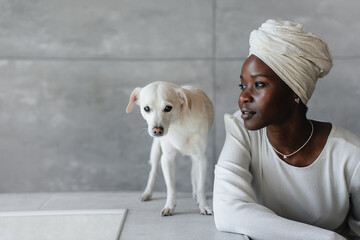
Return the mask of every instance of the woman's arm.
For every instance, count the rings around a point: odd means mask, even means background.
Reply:
[[[306,239],[310,240],[333,239],[345,239],[337,233],[306,224],[286,219],[279,216],[269,209],[261,205],[256,203],[255,195],[251,186],[252,176],[249,170],[251,159],[250,143],[251,141],[249,134],[244,127],[233,117],[229,116],[225,116],[226,138],[225,143],[215,170],[214,197],[214,215],[216,227],[221,231],[238,233],[247,235],[252,239],[262,239],[277,240],[282,239],[301,240]]]
[[[360,162],[354,172],[350,185],[350,194],[351,208],[351,212],[349,216],[349,221],[348,219],[350,229],[352,233],[350,234],[360,237]]]

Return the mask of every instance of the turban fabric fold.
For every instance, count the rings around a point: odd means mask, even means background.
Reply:
[[[308,102],[314,90],[317,79],[326,76],[332,67],[332,57],[327,45],[321,38],[312,33],[307,33],[302,30],[303,25],[287,21],[279,22],[271,19],[263,23],[259,29],[251,32],[249,41],[250,45],[249,55],[253,54],[259,58],[273,70],[300,98],[305,105]]]

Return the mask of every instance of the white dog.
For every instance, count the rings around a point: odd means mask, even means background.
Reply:
[[[204,92],[191,86],[186,86],[182,87],[166,82],[153,82],[142,88],[135,88],[130,97],[126,112],[130,113],[135,103],[140,106],[142,116],[147,121],[149,134],[154,138],[151,150],[150,159],[151,169],[147,185],[142,197],[142,201],[146,201],[151,199],[159,161],[161,158],[161,165],[167,189],[167,198],[166,203],[161,213],[162,216],[172,215],[175,209],[176,203],[174,162],[175,156],[178,152],[191,157],[192,161],[191,180],[193,190],[193,196],[197,201],[201,214],[212,215],[213,213],[206,201],[205,188],[207,161],[205,152],[209,130],[213,122],[214,114],[213,106],[210,100]]]

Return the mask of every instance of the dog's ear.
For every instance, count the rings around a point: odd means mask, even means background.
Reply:
[[[142,88],[138,87],[134,89],[130,96],[128,105],[126,109],[127,114],[128,113],[131,112],[133,107],[134,103],[137,103],[141,89]]]
[[[189,95],[188,90],[184,89],[179,89],[177,92],[180,102],[183,108],[184,104],[189,110],[190,112],[191,110],[191,99]]]

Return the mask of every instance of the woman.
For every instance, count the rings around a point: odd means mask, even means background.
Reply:
[[[318,78],[326,75],[332,67],[332,57],[325,42],[315,35],[303,32],[300,24],[268,20],[259,29],[252,32],[250,36],[250,53],[243,65],[240,78],[240,86],[241,92],[238,103],[240,110],[232,115],[225,115],[226,140],[215,170],[214,197],[214,210],[215,224],[219,230],[247,235],[252,239],[300,240],[345,239],[345,236],[360,236],[360,139],[351,133],[330,123],[308,120],[306,116],[306,104],[311,96]]]

